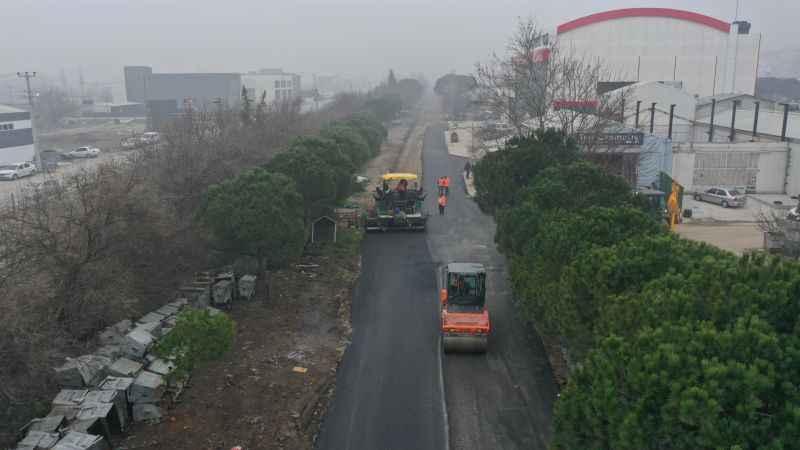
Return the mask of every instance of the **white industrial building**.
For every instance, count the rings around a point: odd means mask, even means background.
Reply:
[[[291,73],[287,73],[280,69],[263,69],[242,75],[242,83],[247,91],[249,98],[257,102],[266,94],[265,101],[270,103],[292,99],[300,95],[301,86],[300,75]]]
[[[34,159],[34,147],[33,132],[30,113],[22,110],[7,106],[0,105],[0,164],[10,164],[31,161]]]
[[[632,82],[665,81],[681,82],[687,92],[703,97],[726,93],[738,93],[755,94],[758,70],[761,34],[750,34],[750,22],[728,22],[693,12],[664,8],[630,8],[602,12],[577,19],[557,26],[557,38],[560,49],[578,57],[595,58],[600,61],[608,72],[609,81]]]
[[[661,137],[667,147],[665,152],[670,155],[671,164],[665,164],[659,169],[667,172],[690,192],[703,190],[712,186],[741,186],[751,193],[800,195],[800,159],[793,155],[792,149],[800,148],[800,113],[790,110],[784,105],[747,94],[729,94],[700,98],[681,89],[680,84],[650,82],[635,84],[625,88],[626,94],[624,124],[628,129],[638,130],[647,136]],[[648,158],[640,155],[640,161]]]

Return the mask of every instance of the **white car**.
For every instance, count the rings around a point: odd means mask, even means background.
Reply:
[[[20,163],[0,165],[0,179],[9,180],[15,180],[27,176],[32,176],[36,171],[35,165],[31,162]]]
[[[88,158],[95,158],[99,156],[100,152],[99,148],[91,147],[80,147],[67,153],[66,156],[73,159]]]

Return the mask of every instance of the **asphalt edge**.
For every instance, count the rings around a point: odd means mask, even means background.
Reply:
[[[440,390],[443,415],[444,437],[444,450],[450,450],[449,433],[449,418],[447,409],[445,387],[443,376],[443,354],[442,349],[443,345],[441,332],[440,332],[437,346],[439,373]],[[442,283],[441,274],[442,276],[442,267],[440,264],[437,268],[437,293],[441,289]],[[441,308],[437,308],[440,312],[441,315]],[[430,253],[430,245],[429,248]]]
[[[441,403],[443,418],[444,435],[443,444],[444,450],[450,450],[449,418],[447,408],[445,387],[443,371],[442,333],[438,333],[437,347],[438,361],[439,379],[441,398]],[[424,187],[425,146],[424,143],[426,135],[431,124],[427,124],[423,133],[423,141],[420,156],[421,163],[420,168],[420,177],[422,178]],[[441,273],[441,265],[437,265],[436,274],[437,285],[436,290],[436,297],[438,300],[438,293],[442,286]],[[433,253],[427,233],[425,241],[429,253],[433,260]],[[439,311],[439,320],[441,324],[441,307],[437,305],[437,311]]]

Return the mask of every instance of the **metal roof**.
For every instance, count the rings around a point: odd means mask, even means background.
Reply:
[[[668,8],[628,8],[602,12],[579,18],[569,22],[562,24],[557,27],[557,34],[560,35],[569,31],[589,25],[606,21],[635,17],[649,17],[668,18],[697,23],[724,33],[730,33],[731,24],[721,20],[693,12]]]
[[[6,105],[0,104],[0,113],[25,113],[29,111],[27,111],[10,106]]]
[[[478,263],[464,263],[454,262],[448,264],[447,267],[448,272],[453,273],[485,273],[485,268],[482,264]]]

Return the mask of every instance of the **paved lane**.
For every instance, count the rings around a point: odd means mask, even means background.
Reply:
[[[353,341],[346,353],[338,373],[336,395],[323,424],[317,448],[328,450],[384,450],[443,449],[445,444],[444,408],[440,379],[438,320],[435,270],[423,233],[379,233],[368,235],[364,244],[361,276],[353,300]]]
[[[461,175],[465,160],[447,154],[443,127],[433,126],[426,131],[423,154],[425,188],[433,192],[436,188],[435,177],[448,174],[453,181],[445,217],[433,216],[429,222],[428,239],[431,252],[436,262],[465,261],[480,262],[487,266],[487,302],[493,322],[493,333],[489,341],[489,351],[484,355],[445,355],[444,360],[444,379],[450,430],[450,443],[453,450],[482,449],[546,449],[551,435],[552,410],[557,390],[541,341],[515,316],[504,257],[496,250],[494,243],[495,224],[491,217],[483,214],[474,202],[465,196]],[[431,199],[429,208],[433,208],[435,200]]]

